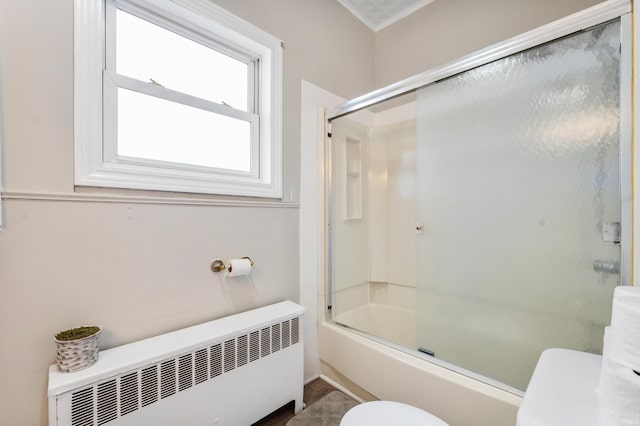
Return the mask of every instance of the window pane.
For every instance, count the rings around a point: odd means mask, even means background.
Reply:
[[[248,98],[248,65],[208,47],[118,9],[117,13],[116,72],[146,82],[155,82],[167,88],[209,100],[221,104],[226,104],[240,110],[247,111]]]
[[[147,95],[124,89],[118,89],[118,155],[148,159],[227,169],[246,172],[250,172],[250,123]]]

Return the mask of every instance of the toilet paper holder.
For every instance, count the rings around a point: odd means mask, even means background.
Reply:
[[[226,269],[230,272],[231,272],[231,263],[225,264],[223,260],[219,259],[214,259],[211,263],[211,270],[216,273]],[[249,260],[251,266],[254,266],[254,263],[251,258],[247,256],[244,256],[240,258]]]

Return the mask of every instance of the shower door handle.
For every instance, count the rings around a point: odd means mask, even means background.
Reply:
[[[593,270],[596,272],[601,272],[619,274],[620,270],[620,263],[617,261],[598,260],[594,260],[593,265]]]

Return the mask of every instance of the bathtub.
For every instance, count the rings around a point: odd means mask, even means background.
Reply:
[[[415,310],[404,308],[387,304],[375,303],[368,303],[340,313],[335,316],[335,321],[353,328],[378,337],[390,342],[409,348],[415,348]]]
[[[321,374],[355,393],[363,391],[378,399],[398,401],[410,404],[425,410],[441,418],[452,426],[515,426],[517,412],[522,400],[520,396],[429,361],[425,355],[407,353],[397,345],[381,342],[326,319],[319,326],[319,348],[321,364]],[[382,316],[396,313],[393,308],[368,304],[346,312],[348,320],[359,321],[378,311],[382,311]],[[379,327],[382,332],[391,330],[377,322],[373,327]],[[359,389],[349,389],[356,382]],[[401,321],[395,315],[396,322],[400,325]]]

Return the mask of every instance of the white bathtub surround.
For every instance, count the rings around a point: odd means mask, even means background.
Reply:
[[[517,411],[522,399],[518,396],[435,364],[427,362],[420,358],[382,344],[326,322],[320,325],[320,358],[333,368],[379,399],[401,401],[430,412],[451,425],[500,426],[514,426]],[[321,372],[332,378],[332,371],[328,369]]]
[[[409,348],[416,348],[415,303],[415,287],[381,282],[367,282],[333,293],[332,319],[340,324],[345,325],[374,336]]]
[[[332,303],[334,311],[340,313],[361,307],[368,304],[378,304],[389,305],[400,308],[414,310],[415,308],[415,287],[401,284],[382,282],[365,282],[333,292],[333,296]]]
[[[415,348],[415,311],[382,304],[375,304],[371,303],[336,315],[336,322],[343,324],[393,343],[409,348]]]
[[[411,310],[415,310],[415,286],[394,283],[376,282],[369,282],[369,303],[389,305],[394,307]]]
[[[332,311],[334,315],[343,312],[352,310],[367,304],[369,303],[369,282],[364,282],[344,289],[332,292]]]

